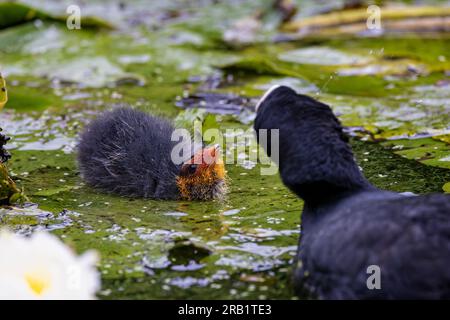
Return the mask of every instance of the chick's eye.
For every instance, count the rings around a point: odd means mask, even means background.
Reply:
[[[195,173],[197,169],[197,164],[190,164],[187,169],[188,173],[191,174]]]

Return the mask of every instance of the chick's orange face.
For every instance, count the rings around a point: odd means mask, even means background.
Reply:
[[[226,180],[226,174],[224,164],[220,152],[220,148],[217,146],[207,147],[199,151],[189,160],[182,165],[179,176],[177,178],[177,182],[182,198],[204,200],[220,197],[220,193],[225,192]]]

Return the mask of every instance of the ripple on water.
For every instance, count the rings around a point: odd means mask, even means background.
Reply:
[[[21,207],[14,207],[0,208],[0,216],[1,220],[18,234],[29,235],[37,231],[52,231],[66,228],[73,225],[73,218],[79,216],[80,214],[74,211],[64,210],[56,214],[56,215],[48,211],[40,209],[37,204],[28,204]]]

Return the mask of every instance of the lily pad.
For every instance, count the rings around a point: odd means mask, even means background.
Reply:
[[[44,76],[62,81],[77,83],[85,86],[97,88],[110,85],[114,85],[125,80],[131,80],[136,84],[140,85],[144,83],[143,78],[130,74],[125,73],[121,68],[113,64],[107,59],[103,57],[92,57],[90,58],[82,58],[70,61],[69,61],[62,67],[56,69],[52,66],[45,66],[36,69],[37,75]]]
[[[425,139],[400,140],[384,143],[386,145],[395,145],[393,148],[394,152],[407,158],[415,160],[428,165],[450,169],[450,145],[430,138],[423,138]]]
[[[297,92],[301,94],[309,94],[318,92],[319,88],[313,84],[301,78],[287,77],[283,78],[272,79],[268,82],[264,83],[258,83],[254,85],[255,89],[262,90],[269,90],[272,86],[276,85],[280,85],[289,86]]]
[[[67,16],[59,16],[53,15],[41,10],[28,6],[28,5],[15,2],[9,2],[0,3],[0,29],[2,29],[26,23],[37,19],[54,21],[66,23]],[[113,28],[111,24],[97,17],[88,16],[82,18],[82,26],[88,28],[102,28],[111,29]]]
[[[203,109],[209,113],[222,114],[222,115],[231,114],[237,115],[241,113],[244,109],[254,105],[254,102],[247,98],[234,95],[230,94],[208,93],[196,93],[198,94],[191,95],[176,102],[176,106],[183,108],[198,108]]]
[[[8,98],[6,84],[5,80],[0,73],[0,110],[2,109],[7,102],[8,100]]]
[[[308,47],[306,48],[298,49],[286,52],[284,52],[279,55],[279,59],[283,61],[298,63],[303,64],[308,64],[327,65],[331,66],[340,65],[356,65],[365,64],[370,61],[370,58],[358,55],[346,53],[342,51],[326,47]]]
[[[15,183],[9,176],[6,166],[0,162],[0,205],[6,205],[13,204],[25,201],[26,199],[21,190],[17,187]]]
[[[444,184],[442,188],[445,193],[450,193],[450,182],[446,182],[448,183]]]
[[[69,32],[63,22],[45,19],[0,30],[0,58],[2,70],[8,77],[9,105],[1,114],[1,125],[14,140],[9,146],[13,156],[7,167],[19,189],[24,188],[38,207],[0,212],[0,220],[17,232],[28,234],[40,229],[49,230],[78,251],[95,248],[101,255],[102,289],[98,297],[108,299],[190,298],[195,299],[291,299],[294,295],[289,274],[296,254],[303,202],[285,188],[278,175],[261,176],[262,165],[247,159],[244,152],[237,152],[243,163],[225,165],[231,180],[229,196],[222,201],[196,202],[130,199],[100,192],[87,186],[79,175],[76,163],[76,145],[78,135],[87,123],[103,111],[122,106],[131,106],[149,113],[174,119],[177,127],[191,128],[195,119],[203,123],[203,128],[219,128],[230,140],[230,147],[222,149],[227,154],[244,144],[239,138],[250,134],[255,102],[271,84],[283,83],[329,104],[352,135],[351,144],[363,172],[376,187],[401,192],[442,192],[442,186],[450,180],[450,170],[445,166],[448,155],[448,97],[449,42],[446,36],[405,35],[366,37],[362,34],[336,38],[310,37],[299,42],[292,34],[278,34],[279,17],[264,16],[253,40],[243,46],[231,46],[223,41],[224,32],[239,21],[257,13],[271,11],[266,0],[249,1],[240,3],[222,2],[209,6],[196,0],[169,2],[123,2],[86,1],[80,4],[83,15],[96,15],[121,27],[119,32],[83,29]],[[283,61],[278,56],[309,48],[324,55],[323,64],[312,64],[311,53],[304,61]],[[57,17],[65,14],[66,2],[42,1],[39,8]],[[304,17],[325,8],[318,2],[304,2],[298,16]],[[244,150],[257,151],[253,145]],[[235,129],[228,135],[226,129]]]
[[[50,19],[51,17],[50,15],[44,12],[30,7],[26,5],[14,2],[4,2],[0,4],[0,29],[2,29],[13,26],[30,21],[37,19]]]
[[[314,32],[318,34],[322,33],[329,36],[333,35],[335,36],[341,33],[358,33],[362,31],[367,31],[367,20],[371,13],[366,7],[360,8],[337,11],[324,14],[307,17],[285,24],[282,28],[286,31],[308,34]],[[406,31],[416,31],[416,32],[433,30],[438,31],[445,31],[447,28],[441,28],[443,21],[442,17],[448,17],[450,14],[449,8],[445,6],[417,6],[399,7],[392,6],[388,7],[381,7],[380,9],[382,16],[382,23],[387,30]],[[416,29],[419,24],[422,27]]]

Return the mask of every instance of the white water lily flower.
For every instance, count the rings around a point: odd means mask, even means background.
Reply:
[[[4,231],[0,235],[0,299],[95,299],[95,293],[100,289],[100,276],[96,269],[97,255],[94,251],[89,251],[78,257],[73,251],[55,236],[47,233],[37,233],[28,238]]]

